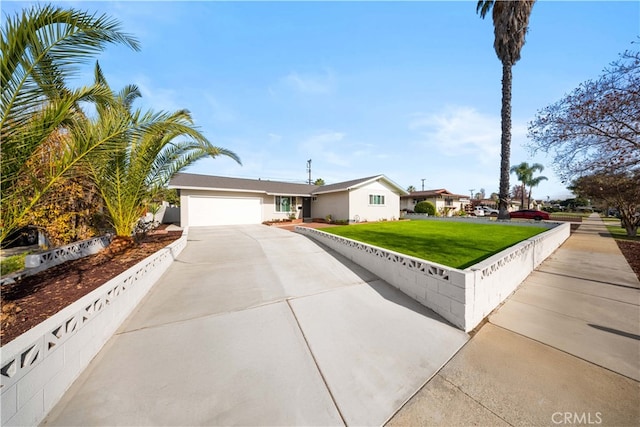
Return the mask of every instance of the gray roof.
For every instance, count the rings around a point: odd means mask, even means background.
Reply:
[[[235,190],[251,192],[262,192],[268,194],[293,195],[310,195],[318,186],[314,185],[290,183],[274,181],[234,178],[184,173],[177,173],[171,180],[169,184],[169,188],[183,188],[231,191]]]
[[[320,186],[313,192],[316,194],[329,193],[331,192],[344,191],[362,184],[382,177],[382,175],[373,176],[354,180],[352,180],[334,184]]]
[[[402,189],[383,175],[378,175],[339,183],[320,186],[316,185],[289,183],[276,181],[234,178],[215,176],[184,173],[178,173],[170,180],[169,188],[198,189],[230,191],[262,192],[267,194],[286,195],[301,195],[301,196],[334,192],[349,190],[362,184],[382,178],[402,191]]]
[[[469,195],[461,195],[452,193],[445,189],[433,189],[435,190],[415,191],[400,197],[405,198],[419,198],[421,197],[432,198],[440,196],[450,196],[458,198],[469,198]]]

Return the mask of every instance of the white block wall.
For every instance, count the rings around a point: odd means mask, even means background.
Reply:
[[[181,238],[132,267],[32,329],[0,348],[1,426],[26,425],[38,425],[94,357],[184,248],[187,241],[186,229]]]
[[[91,255],[99,252],[108,246],[112,237],[107,235],[77,242],[48,251],[32,255],[27,255],[25,259],[25,266],[28,268],[33,268],[39,271],[68,261],[77,259]]]
[[[37,273],[64,262],[77,259],[98,253],[109,245],[111,238],[110,234],[100,237],[84,240],[56,248],[52,250],[31,255],[25,256],[25,269],[6,276],[0,279],[0,285],[12,283],[20,279]]]
[[[363,267],[440,315],[457,327],[467,332],[471,330],[480,323],[482,319],[510,295],[531,272],[536,267],[569,237],[570,224],[561,224],[554,228],[505,250],[482,262],[464,270],[460,270],[341,237],[304,227],[296,227],[296,231],[315,239]]]

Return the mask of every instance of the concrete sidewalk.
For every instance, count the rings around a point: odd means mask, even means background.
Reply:
[[[640,283],[597,215],[593,215],[548,259],[534,272],[505,303],[490,316],[487,324],[394,416],[388,425],[525,425],[592,424],[618,426],[640,426]]]

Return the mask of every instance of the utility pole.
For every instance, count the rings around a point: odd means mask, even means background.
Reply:
[[[311,165],[312,159],[309,159],[307,162],[308,181],[309,186],[310,185],[312,184],[311,171]]]
[[[423,179],[425,178],[421,179],[422,183],[422,191],[424,191],[424,185],[425,179]]]
[[[475,190],[476,189],[471,189],[469,190],[470,192],[470,198],[473,199],[473,194]]]

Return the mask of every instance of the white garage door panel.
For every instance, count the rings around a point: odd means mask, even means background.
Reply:
[[[189,226],[235,225],[238,224],[258,224],[262,222],[261,213],[261,199],[257,198],[235,198],[213,197],[197,197],[191,196],[189,199]]]

